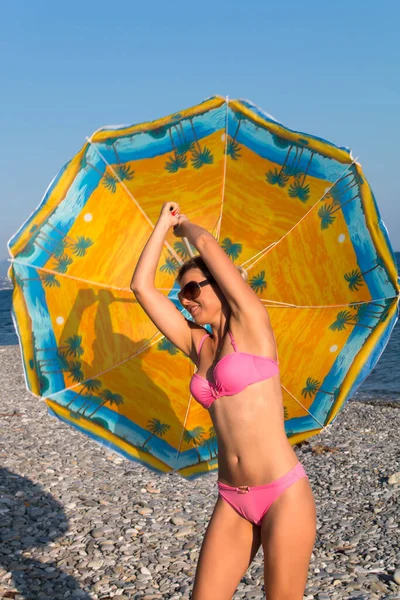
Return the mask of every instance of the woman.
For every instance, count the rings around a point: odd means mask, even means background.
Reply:
[[[131,287],[138,301],[159,330],[197,365],[197,371],[190,384],[193,397],[208,409],[216,431],[218,443],[218,498],[205,534],[197,566],[191,600],[230,600],[262,543],[264,554],[264,586],[268,600],[302,600],[307,578],[309,564],[316,534],[316,512],[314,499],[308,478],[285,434],[283,403],[275,338],[266,309],[212,235],[180,214],[178,204],[170,202],[163,205],[158,222],[141,255],[133,276]],[[177,237],[186,237],[201,255],[186,262],[179,271],[180,301],[193,317],[194,322],[187,320],[154,285],[156,271],[166,235],[172,226]],[[212,335],[203,327],[211,324]]]

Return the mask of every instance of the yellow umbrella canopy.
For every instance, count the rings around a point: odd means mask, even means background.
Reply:
[[[19,338],[28,390],[47,401],[50,413],[111,448],[159,473],[175,471],[188,480],[217,469],[218,445],[210,415],[190,395],[188,384],[195,366],[163,336],[140,307],[130,289],[130,281],[141,252],[166,201],[177,201],[188,218],[211,232],[231,259],[249,270],[249,283],[268,309],[279,350],[286,433],[292,445],[317,434],[332,421],[374,367],[389,338],[398,317],[399,280],[393,251],[374,197],[361,168],[348,149],[283,126],[248,101],[214,97],[179,113],[139,125],[99,129],[51,183],[41,203],[8,243],[12,262],[9,273],[13,283],[13,318]],[[155,279],[155,285],[179,307],[175,280],[179,264],[189,257],[186,245],[169,232]]]

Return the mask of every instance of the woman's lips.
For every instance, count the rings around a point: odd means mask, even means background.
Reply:
[[[193,315],[194,313],[198,311],[199,307],[197,306],[194,307],[190,309],[190,313]]]

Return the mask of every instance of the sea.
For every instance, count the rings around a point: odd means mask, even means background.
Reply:
[[[365,379],[354,395],[352,399],[355,400],[371,402],[376,401],[391,402],[400,403],[400,318],[396,324],[388,343],[371,374]],[[0,346],[16,345],[19,343],[14,327],[11,315],[12,289],[4,289],[0,291]],[[400,252],[395,253],[398,266],[400,269]]]

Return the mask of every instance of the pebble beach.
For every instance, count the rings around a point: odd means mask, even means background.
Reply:
[[[108,450],[69,426],[48,415],[46,405],[26,390],[18,346],[0,346],[1,401],[0,414],[0,598],[19,600],[85,599],[190,600],[200,547],[217,498],[217,471],[190,482],[177,475],[159,475]],[[400,404],[377,401],[367,403],[349,400],[331,427],[294,448],[307,473],[317,504],[317,536],[310,565],[304,600],[339,600],[400,599]],[[263,552],[261,548],[239,585],[233,599],[264,599]]]

